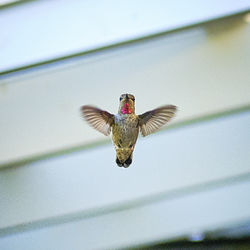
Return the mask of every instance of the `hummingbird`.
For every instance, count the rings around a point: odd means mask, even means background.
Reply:
[[[175,114],[177,109],[175,105],[165,105],[155,109],[146,112],[140,115],[135,114],[135,99],[134,95],[130,94],[122,94],[120,97],[120,102],[119,109],[117,114],[112,114],[106,111],[93,106],[87,105],[82,106],[81,110],[83,117],[88,123],[92,127],[106,136],[112,131],[112,139],[116,152],[116,164],[120,167],[128,168],[132,162],[133,153],[136,143],[138,136],[140,130],[142,136],[146,136],[154,132],[160,128],[165,124],[170,121]]]

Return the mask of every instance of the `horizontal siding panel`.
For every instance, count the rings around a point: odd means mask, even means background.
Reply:
[[[232,226],[237,226],[243,221],[250,220],[250,198],[249,194],[250,184],[250,180],[235,184],[200,192],[195,193],[174,199],[165,200],[144,206],[132,208],[117,212],[86,219],[80,219],[67,223],[56,225],[52,227],[44,227],[34,230],[20,233],[0,238],[0,248],[7,250],[59,249],[61,250],[74,249],[115,249],[154,242],[181,237],[186,237],[204,233],[204,232],[226,228]]]
[[[242,17],[230,20],[172,34],[161,38],[139,43],[118,49],[108,50],[104,52],[78,58],[30,70],[8,77],[0,79],[0,114],[1,118],[0,127],[1,134],[0,149],[0,164],[10,162],[37,155],[78,145],[83,145],[107,138],[95,131],[82,121],[79,110],[80,106],[84,104],[93,104],[113,113],[117,112],[120,94],[129,92],[136,96],[136,109],[139,114],[163,104],[174,104],[180,109],[173,123],[250,104],[250,76],[249,72],[250,64],[250,26],[245,24]]]
[[[223,180],[227,178],[235,178],[240,175],[249,174],[250,170],[250,156],[249,152],[250,146],[249,134],[250,118],[250,111],[215,119],[207,122],[199,123],[180,128],[167,131],[145,138],[139,138],[135,151],[133,164],[127,169],[117,167],[115,161],[115,153],[112,145],[110,144],[79,152],[33,163],[22,167],[3,169],[0,173],[0,209],[1,213],[0,228],[3,229],[17,225],[26,224],[45,219],[79,212],[89,214],[94,209],[102,210],[107,206],[121,204],[163,192],[168,192],[210,182]]]

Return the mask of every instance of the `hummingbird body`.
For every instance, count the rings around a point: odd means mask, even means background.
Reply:
[[[131,164],[133,151],[138,137],[139,130],[138,121],[139,123],[138,116],[135,114],[118,114],[114,116],[114,122],[112,126],[112,136],[113,142],[115,146],[117,159],[116,158],[116,163],[120,166],[128,167]]]
[[[120,105],[118,110],[118,114],[114,115],[108,112],[95,107],[86,105],[81,107],[82,114],[87,122],[93,127],[100,132],[107,136],[112,130],[112,139],[115,147],[116,153],[116,162],[119,167],[123,167],[127,168],[132,162],[132,158],[135,145],[140,131],[143,136],[146,136],[154,132],[170,120],[174,116],[176,109],[176,107],[172,105],[166,105],[161,107],[144,113],[140,115],[135,115],[135,97],[130,94],[123,94],[120,98]]]

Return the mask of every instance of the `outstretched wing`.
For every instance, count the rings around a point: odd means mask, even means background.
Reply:
[[[172,105],[166,105],[156,109],[146,112],[140,115],[139,116],[139,123],[141,134],[144,136],[146,136],[154,132],[164,125],[165,124],[170,121],[170,119],[174,116],[177,109],[176,106]]]
[[[108,135],[110,134],[112,123],[113,125],[113,114],[111,114],[108,112],[92,106],[91,106],[86,105],[81,107],[81,111],[85,120],[88,122],[90,126],[91,126],[100,132],[107,136]]]

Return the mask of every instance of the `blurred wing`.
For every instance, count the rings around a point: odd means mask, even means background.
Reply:
[[[92,106],[83,106],[81,107],[81,111],[82,113],[84,118],[89,124],[91,126],[100,132],[107,136],[108,135],[110,134],[111,128],[113,121],[113,115],[108,112]]]
[[[153,110],[147,112],[141,115],[139,115],[139,122],[141,134],[144,136],[146,136],[154,132],[164,125],[165,124],[170,121],[170,119],[174,116],[177,109],[176,106],[170,105],[166,105]]]

